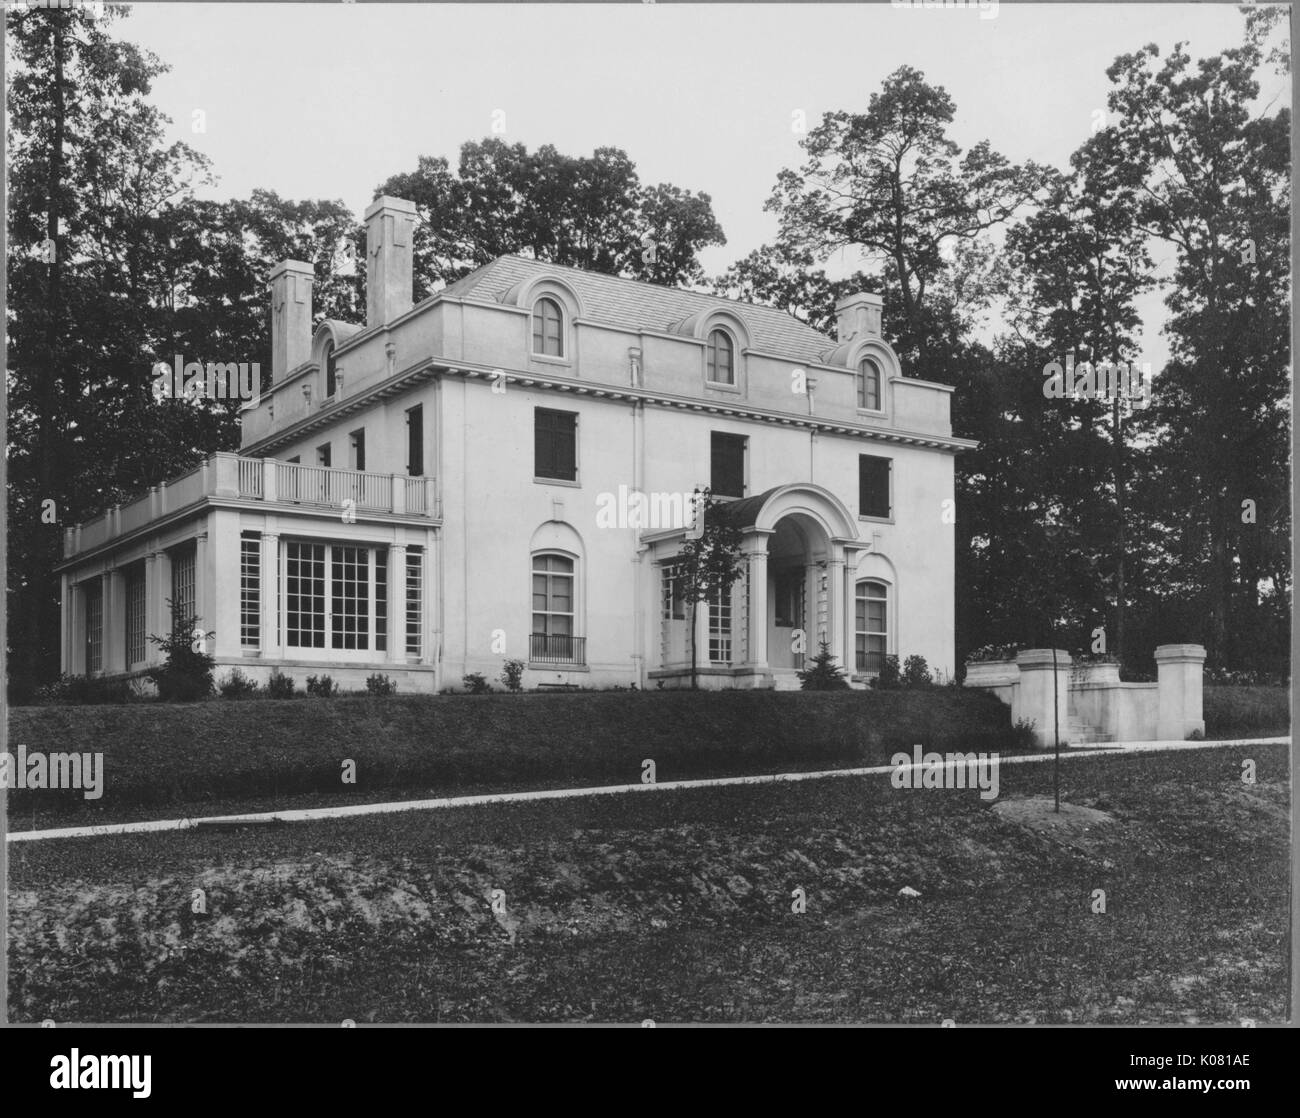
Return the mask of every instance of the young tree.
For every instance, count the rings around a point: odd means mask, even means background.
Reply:
[[[691,684],[694,690],[698,685],[698,655],[696,619],[699,603],[727,596],[742,571],[741,533],[720,511],[722,504],[712,497],[708,487],[696,491],[694,498],[696,525],[687,537],[674,562],[682,596],[688,602],[691,652]]]

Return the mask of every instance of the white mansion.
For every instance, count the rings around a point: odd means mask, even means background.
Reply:
[[[62,668],[71,674],[137,676],[160,661],[149,635],[169,631],[168,599],[178,616],[197,615],[220,678],[234,666],[261,680],[276,666],[290,675],[330,674],[345,688],[359,688],[373,671],[388,675],[406,692],[459,688],[465,672],[497,677],[506,658],[525,661],[524,686],[690,686],[689,609],[675,590],[673,563],[687,528],[657,516],[703,485],[732,502],[725,512],[743,534],[743,573],[730,592],[696,611],[701,687],[795,687],[795,672],[822,638],[862,686],[888,653],[923,654],[936,669],[954,670],[954,455],[975,444],[951,436],[949,387],[902,376],[897,357],[880,334],[880,299],[865,293],[841,300],[834,340],[773,309],[505,255],[412,306],[413,203],[382,196],[367,209],[367,322],[324,321],[312,331],[312,266],[285,260],[271,273],[273,376],[242,412],[242,447],[67,532],[62,574]]]

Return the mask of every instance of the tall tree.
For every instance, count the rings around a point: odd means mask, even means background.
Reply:
[[[567,157],[548,144],[531,153],[521,144],[510,145],[498,139],[464,143],[455,172],[444,157],[421,156],[416,170],[390,176],[376,192],[415,200],[421,213],[414,249],[417,300],[502,254],[520,254],[562,265],[676,286],[703,279],[697,252],[709,245],[726,243],[708,197],[669,185],[643,186],[627,153],[615,148],[599,148],[589,157]]]
[[[1288,596],[1289,487],[1288,340],[1289,304],[1289,109],[1257,106],[1263,39],[1249,23],[1245,44],[1194,64],[1180,43],[1165,58],[1154,44],[1119,58],[1110,68],[1109,108],[1115,117],[1098,183],[1110,200],[1132,206],[1141,229],[1174,248],[1176,263],[1168,298],[1171,359],[1159,378],[1150,418],[1159,438],[1154,454],[1175,552],[1190,566],[1206,618],[1205,639],[1213,657],[1231,663],[1250,651],[1249,619],[1258,620],[1265,596]]]

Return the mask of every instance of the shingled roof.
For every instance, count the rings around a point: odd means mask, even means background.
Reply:
[[[511,255],[499,257],[452,284],[438,294],[500,301],[517,283],[543,275],[555,275],[571,285],[584,304],[587,319],[634,330],[668,331],[685,319],[697,313],[726,307],[746,323],[754,349],[800,361],[817,362],[837,344],[834,340],[778,309],[706,294],[572,268]]]

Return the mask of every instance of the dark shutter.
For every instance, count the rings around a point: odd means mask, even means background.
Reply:
[[[422,406],[418,405],[407,410],[408,442],[408,460],[407,467],[409,476],[420,476],[424,474],[423,438],[423,411]]]
[[[576,413],[562,412],[538,408],[535,412],[535,477],[576,481]]]
[[[745,437],[711,432],[711,491],[717,496],[744,497],[744,469]]]
[[[891,515],[890,494],[890,483],[891,459],[866,455],[861,455],[860,460],[860,515],[887,518]]]

